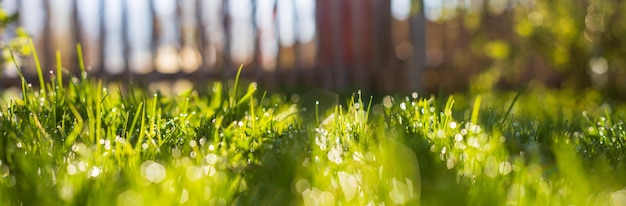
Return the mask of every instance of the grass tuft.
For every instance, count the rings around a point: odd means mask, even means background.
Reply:
[[[569,90],[521,89],[515,93],[492,93],[431,97],[386,96],[380,103],[371,97],[366,102],[359,91],[342,104],[335,99],[337,95],[329,91],[318,90],[288,99],[284,94],[259,93],[256,83],[240,86],[240,68],[233,84],[214,81],[206,92],[190,90],[173,97],[131,86],[125,87],[86,77],[82,61],[80,79],[63,82],[60,57],[57,52],[57,76],[45,83],[40,75],[41,89],[35,90],[22,78],[22,95],[0,106],[0,198],[8,205],[56,205],[69,204],[110,205],[200,204],[321,205],[417,205],[486,205],[505,204],[516,205],[623,204],[626,184],[626,131],[623,120],[626,113],[626,104],[605,103],[595,90],[586,90],[574,95]],[[465,99],[474,99],[473,105],[466,104]]]

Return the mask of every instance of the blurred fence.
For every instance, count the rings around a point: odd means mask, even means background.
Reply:
[[[483,1],[364,0],[73,0],[3,0],[2,4],[8,14],[17,12],[21,14],[18,22],[9,26],[7,32],[20,25],[32,36],[45,71],[56,71],[55,52],[61,51],[64,70],[77,75],[78,67],[75,46],[79,42],[83,47],[85,63],[91,76],[99,76],[110,81],[131,81],[147,85],[173,85],[183,79],[189,84],[234,78],[238,66],[244,64],[243,76],[270,89],[277,88],[302,89],[317,87],[347,91],[358,89],[380,92],[436,91],[439,87],[450,91],[467,89],[471,77],[486,69],[495,68],[500,70],[495,79],[502,78],[512,85],[536,77],[547,83],[561,81],[562,73],[555,72],[551,57],[543,55],[546,42],[535,43],[532,36],[520,34],[521,28],[534,18],[538,2],[529,0],[528,5],[516,4],[514,0]],[[15,68],[9,64],[0,77],[0,88],[19,84]],[[19,59],[22,69],[31,83],[36,77],[32,57],[24,56]],[[583,65],[581,69],[572,70],[585,72],[586,58],[572,58],[571,65]],[[553,34],[536,32],[538,38]],[[6,33],[2,39],[10,39],[12,34]],[[528,19],[518,17],[527,13]]]
[[[392,18],[391,1],[357,0],[334,1],[330,0],[158,0],[61,0],[57,1],[39,0],[3,0],[3,6],[9,13],[20,12],[20,17],[16,25],[10,25],[8,30],[18,25],[25,28],[33,38],[34,44],[40,57],[44,71],[56,71],[55,53],[60,50],[64,70],[74,74],[78,73],[77,54],[74,46],[79,43],[83,46],[84,60],[91,76],[100,76],[108,80],[131,81],[148,84],[160,81],[184,79],[194,83],[219,79],[232,79],[239,65],[244,64],[243,76],[258,82],[266,88],[301,88],[320,87],[339,90],[360,89],[379,91],[414,91],[422,88],[422,71],[425,60],[425,20],[418,10],[407,19],[400,20]],[[17,85],[16,71],[11,64],[0,77],[1,87]],[[32,57],[24,56],[19,62],[27,78],[35,80],[36,74]],[[4,39],[12,38],[9,33]]]

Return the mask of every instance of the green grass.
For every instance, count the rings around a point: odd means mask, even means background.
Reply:
[[[39,67],[40,81],[45,85],[37,89],[23,81],[20,97],[0,99],[0,200],[9,205],[201,205],[251,205],[392,205],[396,204],[453,205],[606,205],[612,203],[625,204],[626,192],[625,130],[623,119],[626,114],[626,105],[606,102],[596,91],[550,90],[539,87],[513,92],[497,92],[466,95],[455,94],[448,97],[386,96],[380,102],[356,93],[345,101],[337,103],[332,92],[320,90],[289,98],[285,95],[259,92],[255,83],[240,85],[240,81],[211,83],[206,93],[191,89],[176,96],[167,96],[140,88],[111,84],[85,76],[62,79],[64,75],[54,75],[45,83]]]

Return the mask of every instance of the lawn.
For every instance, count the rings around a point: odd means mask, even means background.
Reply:
[[[172,96],[132,86],[105,82],[85,75],[67,78],[57,74],[45,79],[39,69],[39,83],[23,82],[18,97],[10,97],[5,93],[0,100],[0,200],[9,205],[252,205],[416,205],[591,205],[626,204],[625,125],[626,105],[605,99],[596,90],[555,90],[533,85],[513,92],[498,91],[432,96],[414,93],[407,96],[393,95],[372,98],[357,91],[350,97],[336,101],[334,92],[319,89],[290,95],[260,91],[255,83],[243,84],[238,78],[225,82],[216,82]]]

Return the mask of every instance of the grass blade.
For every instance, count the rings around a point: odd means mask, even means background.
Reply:
[[[502,118],[501,123],[500,121],[500,126],[502,126],[508,118],[513,107],[522,93],[525,91],[527,85],[525,84],[517,91],[516,95],[509,106],[506,113],[505,114]]]
[[[40,89],[43,96],[47,96],[46,94],[44,78],[43,77],[43,72],[40,63],[37,53],[37,52],[32,39],[30,39],[29,42],[30,42],[30,46],[33,52],[33,56],[35,63],[38,77],[40,85]]]

